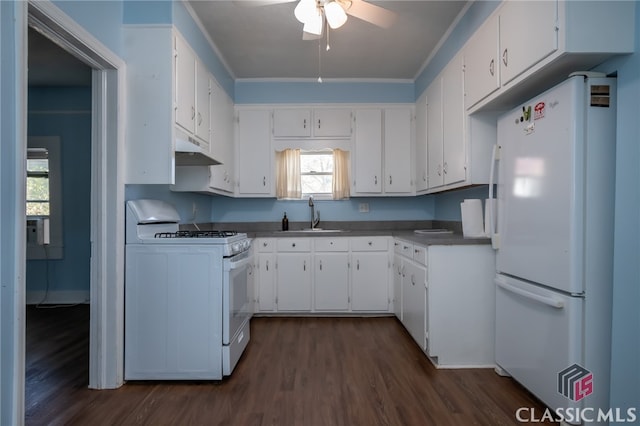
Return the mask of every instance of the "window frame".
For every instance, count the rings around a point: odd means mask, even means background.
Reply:
[[[300,157],[307,156],[325,155],[330,157],[332,162],[334,161],[333,150],[328,148],[322,149],[304,149],[300,148]],[[302,191],[301,198],[304,200],[312,196],[316,200],[333,200],[333,191],[331,186],[328,192],[310,193]],[[329,172],[304,172],[300,171],[301,187],[304,188],[302,182],[303,176],[331,176],[331,185],[333,185],[333,171]]]
[[[25,215],[25,222],[31,220],[37,220],[48,217],[49,219],[50,243],[46,246],[40,245],[36,242],[31,241],[27,241],[27,260],[58,259],[63,259],[63,214],[61,170],[62,165],[61,158],[61,144],[60,137],[56,136],[44,136],[40,137],[28,137],[27,149],[40,148],[46,149],[48,153],[48,162],[49,170],[48,174],[49,182],[49,215]]]

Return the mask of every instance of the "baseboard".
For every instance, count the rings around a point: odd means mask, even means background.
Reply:
[[[78,304],[89,303],[90,299],[90,291],[49,291],[48,293],[44,291],[26,291],[26,304],[30,305],[41,304]]]

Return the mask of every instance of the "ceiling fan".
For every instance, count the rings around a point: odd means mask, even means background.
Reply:
[[[391,27],[396,18],[396,13],[363,0],[234,0],[247,5],[263,6],[281,3],[298,2],[294,11],[295,16],[303,25],[303,39],[310,40],[321,38],[325,24],[332,29],[336,29],[345,24],[349,15],[383,28]]]
[[[299,0],[294,12],[295,17],[303,24],[303,39],[316,39],[321,37],[325,21],[330,29],[336,29],[345,24],[348,18],[347,14],[384,28],[389,28],[395,19],[395,13],[381,7],[374,5],[363,0]]]

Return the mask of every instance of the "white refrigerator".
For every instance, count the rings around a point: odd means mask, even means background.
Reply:
[[[615,152],[616,80],[611,78],[573,77],[501,116],[498,122],[497,232],[491,237],[497,250],[496,267],[496,361],[498,368],[510,375],[570,424],[596,416],[597,410],[609,410],[609,396],[612,294]]]

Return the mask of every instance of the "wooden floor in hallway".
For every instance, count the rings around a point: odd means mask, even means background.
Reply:
[[[253,318],[251,326],[251,342],[231,377],[215,382],[129,382],[117,390],[88,390],[89,305],[49,309],[27,308],[26,425],[276,425],[280,426],[365,425],[519,425],[515,415],[517,408],[528,407],[541,414],[545,407],[512,379],[498,376],[492,369],[436,370],[395,317],[344,318],[268,317]]]

